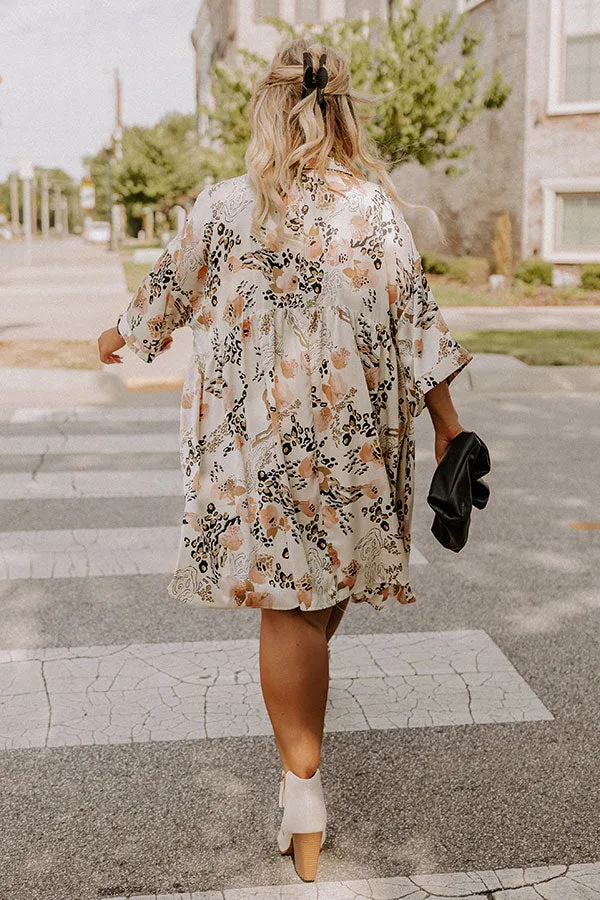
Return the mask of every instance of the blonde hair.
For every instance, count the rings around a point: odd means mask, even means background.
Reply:
[[[285,199],[295,182],[299,183],[304,168],[316,169],[324,180],[330,157],[361,179],[372,173],[397,204],[414,209],[424,209],[433,214],[440,236],[442,232],[437,214],[427,206],[409,203],[400,198],[376,147],[367,136],[363,123],[369,116],[356,110],[356,106],[365,103],[372,105],[378,99],[359,94],[352,89],[349,67],[345,58],[332,48],[304,39],[296,39],[285,46],[275,55],[268,74],[256,85],[250,107],[251,138],[245,157],[248,174],[257,196],[253,215],[252,232],[259,238],[269,219],[279,220],[280,229],[285,215]],[[308,52],[312,57],[312,63],[316,72],[321,54],[326,54],[327,84],[324,89],[324,113],[318,101],[316,89],[302,99],[303,55]]]

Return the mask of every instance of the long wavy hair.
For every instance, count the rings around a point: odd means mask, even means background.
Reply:
[[[443,232],[437,215],[429,206],[409,203],[400,198],[374,143],[368,137],[364,124],[370,115],[357,109],[364,104],[373,105],[378,99],[353,91],[347,60],[334,49],[305,39],[297,39],[287,44],[275,55],[269,71],[255,87],[250,106],[251,139],[245,157],[248,174],[257,196],[253,214],[252,233],[260,238],[270,219],[280,231],[285,215],[285,199],[295,182],[300,183],[303,170],[307,168],[316,169],[325,180],[330,157],[360,178],[373,175],[397,204],[413,209],[424,209],[432,213],[440,236]],[[321,55],[325,52],[328,82],[324,90],[324,112],[318,101],[315,89],[302,99],[303,54],[310,53],[316,72]]]

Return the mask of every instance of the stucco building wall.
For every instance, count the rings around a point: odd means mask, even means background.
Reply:
[[[514,253],[518,255],[520,251],[524,165],[524,121],[526,24],[523,18],[523,0],[488,0],[467,13],[467,22],[483,32],[483,38],[476,51],[485,71],[484,84],[496,68],[501,70],[506,80],[512,84],[512,93],[501,110],[483,110],[462,133],[460,144],[473,144],[472,154],[455,162],[459,167],[468,169],[465,175],[450,177],[445,174],[447,162],[441,161],[426,169],[418,163],[405,164],[396,172],[395,181],[402,196],[410,202],[427,204],[437,211],[450,244],[448,248],[442,248],[436,240],[425,213],[409,213],[416,240],[427,249],[461,254],[465,253],[492,258],[492,245],[496,217],[505,211],[510,213]],[[426,12],[431,14],[456,7],[445,0],[428,0]]]

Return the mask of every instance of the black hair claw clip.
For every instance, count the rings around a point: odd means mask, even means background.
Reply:
[[[326,112],[326,101],[323,93],[329,78],[328,72],[325,66],[326,60],[326,54],[322,54],[319,61],[319,68],[315,71],[313,66],[312,57],[309,52],[304,52],[303,57],[304,68],[302,98],[306,97],[315,89],[317,93],[317,100],[324,116]]]

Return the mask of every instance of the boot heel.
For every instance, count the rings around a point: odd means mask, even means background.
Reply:
[[[303,881],[311,882],[315,880],[317,871],[318,861],[321,847],[322,831],[310,833],[298,833],[293,835],[292,840],[294,865],[297,873]]]

